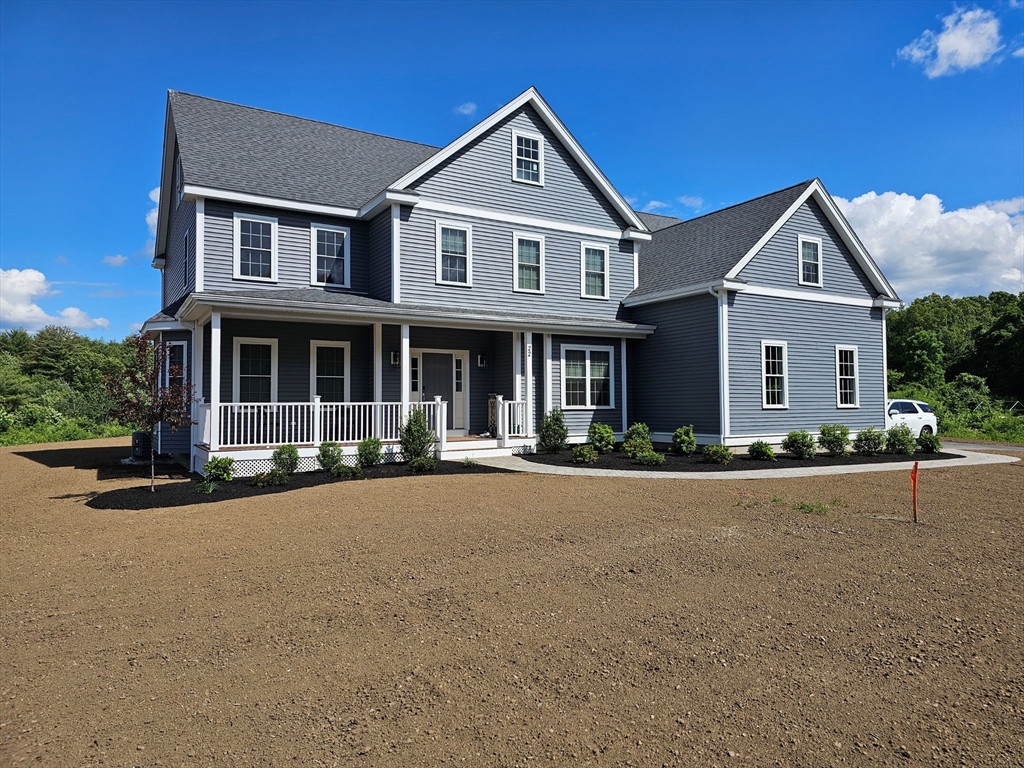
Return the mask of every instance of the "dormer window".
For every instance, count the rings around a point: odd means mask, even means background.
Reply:
[[[513,180],[520,182],[542,186],[544,182],[543,175],[543,140],[542,136],[513,131],[512,136],[513,168]]]
[[[798,237],[799,259],[799,285],[822,287],[822,265],[821,261],[822,247],[822,242],[820,238],[814,238],[801,235]]]

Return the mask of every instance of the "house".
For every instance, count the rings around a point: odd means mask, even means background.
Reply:
[[[445,147],[438,148],[173,91],[168,96],[154,266],[162,273],[162,310],[144,324],[145,331],[167,343],[196,388],[192,430],[158,430],[158,450],[187,457],[197,469],[211,456],[232,455],[241,475],[262,471],[276,446],[295,443],[308,469],[321,441],[339,441],[350,454],[365,437],[377,436],[394,452],[399,426],[411,408],[424,409],[444,458],[533,451],[542,414],[561,407],[573,440],[583,440],[591,422],[609,423],[619,436],[633,420],[646,420],[663,440],[680,424],[695,424],[703,442],[738,443],[828,421],[884,425],[884,312],[899,301],[817,179],[689,222],[633,211],[535,89],[529,89]]]

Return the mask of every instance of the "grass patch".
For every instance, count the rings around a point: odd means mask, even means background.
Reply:
[[[793,509],[804,514],[810,514],[823,516],[828,514],[829,507],[821,501],[809,502],[800,501],[793,505]]]

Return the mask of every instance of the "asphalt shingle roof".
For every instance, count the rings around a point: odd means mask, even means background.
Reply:
[[[633,211],[651,232],[655,232],[682,222],[679,218],[646,212],[640,211]]]
[[[665,291],[722,279],[777,221],[814,180],[808,180],[796,185],[711,213],[658,230],[654,233],[652,242],[641,245],[638,286],[630,295],[630,299]]]
[[[436,152],[440,148],[170,90],[170,107],[178,139],[185,183],[309,203],[358,208]]]

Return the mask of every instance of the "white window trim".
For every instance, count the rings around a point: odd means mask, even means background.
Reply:
[[[541,295],[545,293],[545,252],[546,246],[545,236],[527,232],[513,232],[513,291],[518,293],[537,294]],[[520,239],[539,241],[540,245],[540,286],[539,290],[521,289],[518,284],[518,247]]]
[[[799,285],[822,288],[823,286],[823,247],[821,238],[802,235],[798,235],[798,247],[797,251],[798,269],[798,281]],[[818,282],[805,281],[803,278],[803,244],[806,242],[817,244],[818,262]]]
[[[175,205],[176,209],[180,204],[184,196],[184,183],[183,170],[179,151],[175,156],[174,176],[175,196],[176,200]]]
[[[183,347],[182,358],[182,375],[183,381],[188,381],[188,359],[187,361],[188,346],[187,341],[166,341],[160,342],[167,348],[164,362],[163,379],[163,386],[167,388],[170,384],[170,348],[177,346]]]
[[[351,242],[351,227],[330,224],[310,223],[310,284],[314,286],[323,286],[350,289],[350,282],[351,260],[350,256]],[[343,284],[321,282],[317,280],[317,230],[336,232],[344,233],[344,280]]]
[[[278,339],[274,338],[244,337],[233,337],[233,344],[232,375],[233,380],[232,403],[239,403],[240,381],[240,345],[245,344],[270,345],[271,349],[271,402],[275,404],[278,400]]]
[[[560,355],[560,391],[561,409],[566,410],[580,411],[587,410],[612,410],[616,409],[615,388],[615,348],[610,346],[568,344],[562,344],[559,351]],[[572,351],[582,351],[586,353],[586,387],[587,405],[566,405],[565,370],[565,354],[567,350]],[[610,405],[604,406],[598,406],[590,404],[591,393],[590,384],[590,351],[608,352],[610,367],[609,371]]]
[[[183,291],[187,291],[189,280],[189,238],[190,234],[189,230],[186,230],[183,239],[183,276],[181,289]]]
[[[511,136],[511,174],[513,182],[539,187],[543,187],[545,179],[544,166],[544,139],[542,135],[520,130],[513,129]],[[539,182],[517,178],[517,146],[519,137],[527,138],[538,142],[538,146]]]
[[[789,408],[788,342],[772,340],[761,340],[760,372],[762,395],[762,409],[784,410]],[[782,371],[783,385],[783,404],[767,404],[767,395],[765,361],[765,349],[769,346],[778,346],[782,348],[782,359],[783,367]]]
[[[238,280],[267,283],[276,283],[278,279],[278,218],[246,213],[235,212],[233,216],[233,278]],[[240,274],[240,224],[242,220],[258,221],[271,223],[271,277],[267,278],[247,276]]]
[[[435,228],[435,280],[436,284],[461,287],[472,287],[472,225],[461,222],[437,220]],[[442,239],[441,234],[442,228],[458,229],[466,232],[467,240],[466,248],[467,254],[466,282],[447,281],[442,279]]]
[[[859,347],[854,345],[836,345],[835,350],[836,396],[837,408],[844,409],[855,409],[860,407],[859,397],[860,395],[860,384]],[[839,360],[840,351],[852,351],[854,363],[854,404],[842,404],[841,399],[840,374]]]
[[[345,341],[317,340],[310,340],[310,401],[312,402],[316,396],[316,382],[317,376],[316,359],[317,349],[321,347],[328,347],[343,348],[345,352],[343,373],[344,379],[344,402],[350,402],[350,390],[351,342]]]
[[[580,286],[581,298],[595,300],[608,300],[610,296],[610,247],[606,244],[587,242],[581,242],[580,247]],[[605,256],[604,261],[604,296],[586,294],[586,248],[604,251]]]

